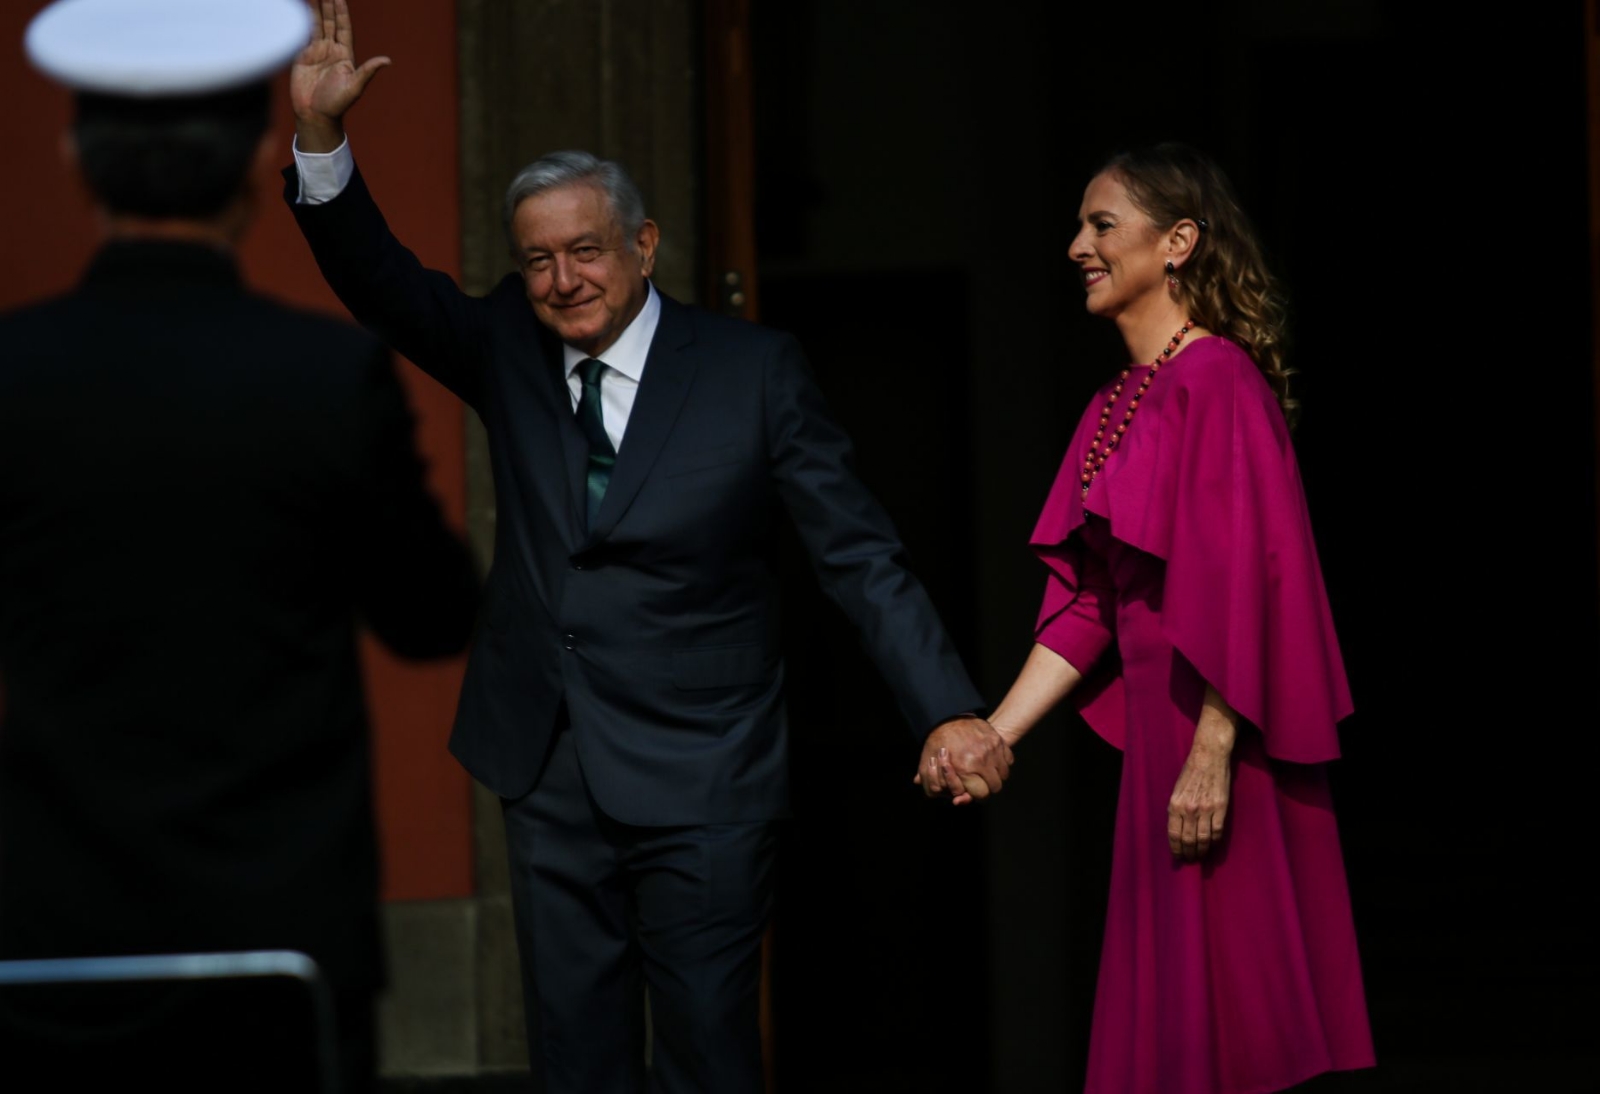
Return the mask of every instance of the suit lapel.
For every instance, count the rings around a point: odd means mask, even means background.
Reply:
[[[611,532],[638,492],[665,443],[694,379],[695,367],[692,355],[682,352],[693,340],[693,325],[687,310],[661,293],[661,314],[610,481],[590,539],[602,539]],[[580,509],[585,474],[580,470],[576,478]],[[586,447],[579,461],[586,461]]]

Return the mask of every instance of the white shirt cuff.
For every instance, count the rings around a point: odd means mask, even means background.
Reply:
[[[300,185],[298,204],[319,204],[327,202],[338,196],[348,184],[353,174],[354,164],[347,136],[338,148],[328,153],[309,153],[299,150],[296,142],[292,147]]]

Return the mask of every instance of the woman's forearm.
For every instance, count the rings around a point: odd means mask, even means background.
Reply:
[[[1239,716],[1226,702],[1215,688],[1208,683],[1200,717],[1197,722],[1192,751],[1215,754],[1223,758],[1230,756],[1235,741]]]
[[[1081,681],[1083,675],[1061,656],[1044,645],[1036,644],[1007,694],[988,720],[1008,743],[1012,745],[1029,731]]]

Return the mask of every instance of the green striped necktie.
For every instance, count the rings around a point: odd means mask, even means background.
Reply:
[[[605,494],[616,458],[615,450],[604,428],[601,404],[600,379],[606,367],[605,362],[587,357],[578,366],[582,383],[581,394],[576,413],[578,422],[588,442],[587,481],[587,520],[591,528]]]

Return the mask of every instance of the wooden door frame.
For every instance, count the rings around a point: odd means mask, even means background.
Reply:
[[[703,219],[705,243],[701,298],[707,308],[752,321],[759,319],[759,291],[754,217],[755,173],[752,66],[750,36],[750,0],[706,0],[703,13],[704,134]],[[765,1087],[769,1094],[776,1088],[771,979],[774,928],[770,920],[762,939],[759,1014]]]

